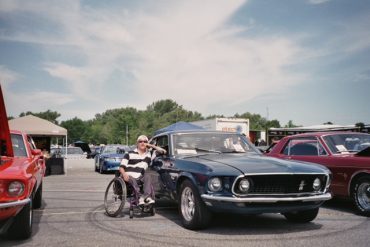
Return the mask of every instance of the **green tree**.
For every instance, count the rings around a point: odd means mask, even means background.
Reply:
[[[61,126],[67,129],[68,133],[68,143],[72,143],[77,141],[82,140],[82,136],[83,136],[86,129],[86,125],[84,121],[76,117],[75,118],[61,122]]]
[[[289,122],[283,127],[287,128],[291,128],[298,127],[300,126],[295,125],[292,120],[287,121]]]

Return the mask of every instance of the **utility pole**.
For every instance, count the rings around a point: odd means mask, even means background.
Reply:
[[[128,124],[126,124],[126,144],[128,147]]]

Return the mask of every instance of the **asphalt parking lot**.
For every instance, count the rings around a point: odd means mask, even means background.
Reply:
[[[23,241],[11,241],[0,235],[0,246],[143,246],[285,246],[368,246],[370,239],[369,231],[370,227],[370,219],[355,214],[351,205],[348,201],[334,200],[330,201],[321,208],[318,216],[313,222],[306,224],[294,224],[287,222],[283,216],[276,214],[269,214],[254,216],[243,216],[217,215],[209,228],[201,231],[192,231],[185,229],[181,226],[176,206],[166,201],[157,200],[156,204],[157,212],[155,216],[146,216],[129,219],[126,207],[123,216],[115,218],[108,217],[104,211],[103,200],[105,188],[114,175],[110,174],[102,175],[94,172],[93,160],[68,160],[66,165],[67,169],[67,175],[56,175],[45,177],[44,183],[43,204],[42,208],[34,211],[34,218],[33,235],[31,239]]]

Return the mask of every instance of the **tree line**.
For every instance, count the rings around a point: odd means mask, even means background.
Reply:
[[[88,143],[99,144],[117,143],[124,144],[134,144],[138,135],[143,134],[150,136],[159,129],[180,121],[190,122],[218,117],[226,117],[245,118],[250,120],[250,130],[266,130],[272,127],[281,127],[278,120],[268,120],[260,115],[247,112],[240,114],[234,114],[233,116],[215,115],[204,117],[201,113],[184,109],[183,106],[170,99],[165,99],[154,102],[147,106],[145,110],[138,110],[132,107],[112,109],[96,114],[94,118],[90,120],[83,120],[77,117],[58,123],[57,119],[62,115],[55,111],[48,110],[44,112],[35,113],[30,111],[21,113],[20,117],[31,114],[38,117],[45,119],[61,126],[68,130],[68,143],[72,143],[80,140]],[[295,127],[291,120],[285,127]]]

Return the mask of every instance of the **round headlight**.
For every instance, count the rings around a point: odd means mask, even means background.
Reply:
[[[319,191],[321,187],[321,180],[318,178],[316,178],[313,183],[313,188],[315,191]]]
[[[18,181],[14,181],[10,183],[8,187],[8,194],[11,196],[19,196],[23,194],[24,190],[25,187],[23,183]]]
[[[248,179],[242,179],[239,183],[239,188],[240,192],[245,193],[249,191],[250,187],[250,183]]]
[[[222,188],[222,183],[220,178],[216,177],[211,179],[208,182],[208,187],[210,191],[215,192],[220,191]]]

